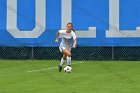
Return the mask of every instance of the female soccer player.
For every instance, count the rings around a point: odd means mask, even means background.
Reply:
[[[72,23],[68,23],[67,26],[67,30],[59,30],[57,34],[55,42],[57,43],[60,41],[58,39],[61,34],[62,40],[59,48],[61,53],[63,53],[63,56],[60,63],[58,67],[59,67],[59,71],[61,72],[63,65],[66,59],[67,63],[68,64],[66,65],[71,66],[71,48],[76,48],[77,41],[75,32],[74,32],[73,28],[73,24]],[[72,38],[74,40],[74,44],[72,46]]]

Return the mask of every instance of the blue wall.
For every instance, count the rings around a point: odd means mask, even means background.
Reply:
[[[117,37],[112,37],[110,38],[106,37],[106,30],[109,30],[109,11],[109,0],[72,0],[72,23],[74,24],[74,28],[77,30],[88,30],[89,27],[96,27],[96,37],[90,38],[85,38],[87,37],[82,38],[78,38],[78,45],[81,46],[139,46],[140,44],[140,38],[138,37],[127,37],[123,38],[121,37],[115,38]],[[61,13],[62,1],[60,0],[46,0],[46,29],[38,38],[15,38],[8,32],[6,28],[7,26],[7,16],[11,16],[7,14],[7,0],[0,0],[0,46],[57,46],[60,44],[55,44],[54,40],[55,40],[56,33],[60,28],[61,30],[61,19]],[[136,30],[136,27],[140,26],[140,15],[139,8],[140,0],[120,0],[120,8],[119,15],[120,17],[119,22],[120,30]],[[17,15],[17,28],[21,30],[21,31],[26,30],[31,30],[35,28],[35,22],[30,21],[33,20],[35,21],[36,16],[35,13],[35,4],[36,4],[35,0],[17,0],[17,12],[23,14],[21,15]],[[27,18],[24,18],[25,15]],[[29,20],[27,20],[28,17]]]

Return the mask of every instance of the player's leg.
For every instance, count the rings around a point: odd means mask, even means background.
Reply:
[[[70,66],[71,66],[71,54],[70,50],[66,48],[66,49],[63,50],[63,52],[67,57],[67,65]]]
[[[62,56],[61,61],[59,65],[58,64],[59,72],[61,72],[62,68],[67,56],[66,56],[65,52],[64,54],[63,51],[65,48],[66,47],[59,47],[61,54],[62,52],[63,54],[63,58]]]
[[[60,65],[62,68],[65,61],[67,56],[65,56],[67,55],[63,53],[63,57],[61,59]]]

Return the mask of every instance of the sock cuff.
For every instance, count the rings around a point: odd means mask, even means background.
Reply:
[[[70,57],[66,56],[68,57],[66,58],[72,58]]]
[[[71,60],[71,57],[66,56],[68,57],[66,58]]]
[[[60,59],[65,61],[63,57]]]

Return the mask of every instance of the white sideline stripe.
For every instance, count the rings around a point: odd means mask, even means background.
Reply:
[[[31,72],[36,72],[49,70],[58,68],[56,65],[55,67],[50,67],[45,69],[35,70],[26,71],[30,73]],[[85,61],[80,61],[82,62],[72,63],[72,65],[79,64],[83,63]],[[66,66],[65,64],[64,66]]]

